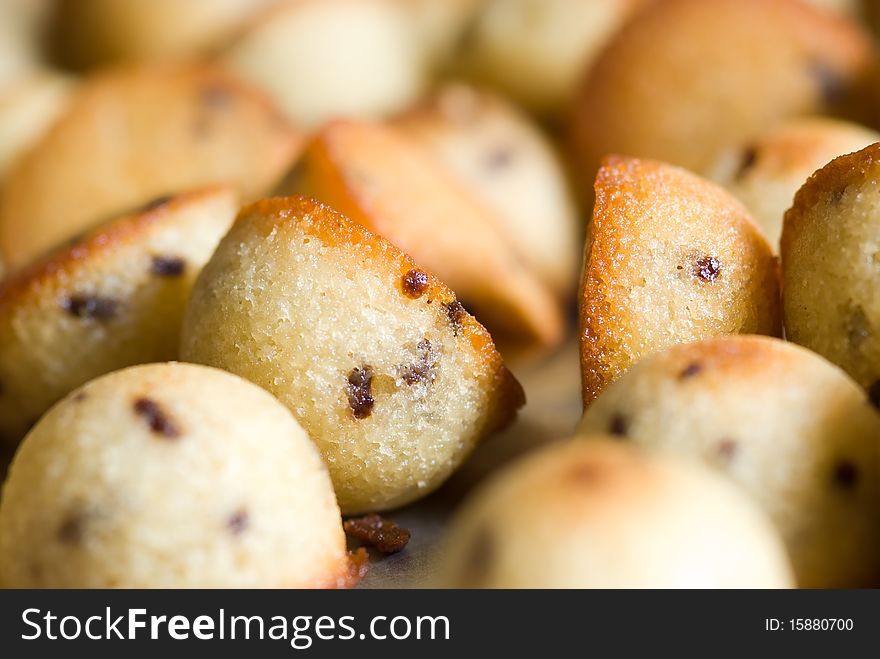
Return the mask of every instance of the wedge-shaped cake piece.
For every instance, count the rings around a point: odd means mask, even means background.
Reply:
[[[719,179],[748,209],[758,223],[773,246],[777,249],[781,238],[784,213],[792,205],[796,192],[813,173],[838,156],[860,150],[880,140],[880,133],[857,124],[828,118],[799,118],[775,126],[736,151],[726,172],[720,173]]]
[[[261,201],[244,208],[197,281],[184,322],[181,351],[183,359],[223,368],[257,383],[276,395],[293,413],[319,447],[328,466],[344,514],[401,506],[432,491],[455,469],[481,438],[507,424],[524,401],[522,388],[504,366],[488,333],[460,304],[451,290],[387,241],[313,200],[295,197]]]
[[[77,390],[51,410],[27,436],[13,461],[0,505],[0,586],[26,588],[255,588],[337,587],[349,584],[350,568],[340,516],[328,474],[313,443],[288,411],[266,391],[228,373],[187,363],[140,365],[99,378]]]
[[[210,68],[170,66],[126,69],[99,75],[81,85],[66,110],[39,142],[9,172],[0,206],[0,252],[11,269],[17,268],[97,223],[158,196],[218,183],[232,183],[247,197],[259,196],[280,180],[300,145],[300,137],[258,92],[222,71]]]
[[[507,467],[481,487],[455,516],[439,557],[441,581],[443,587],[490,588],[784,588],[792,586],[791,570],[779,535],[757,506],[724,479],[699,466],[650,455],[614,441],[613,437],[598,435],[593,442],[569,441],[546,447]]]
[[[229,188],[213,188],[155,200],[148,207],[112,220],[0,283],[0,438],[14,445],[51,405],[78,386],[95,377],[132,364],[177,359],[180,328],[188,296],[197,275],[232,222],[238,209],[237,194]]]
[[[228,40],[248,20],[264,8],[278,2],[273,0],[172,0],[66,0],[61,2],[51,2],[47,33],[49,50],[55,58],[67,68],[84,69],[122,62],[137,62],[191,58],[213,50]]]
[[[585,248],[580,307],[581,360],[584,406],[639,359],[669,346],[723,334],[748,333],[779,335],[780,327],[779,266],[768,243],[742,205],[721,188],[679,168],[654,161],[609,157],[599,172],[595,186],[596,201],[591,229]]]
[[[574,145],[582,170],[582,183],[588,186],[605,154],[617,153],[663,160],[705,175],[725,151],[737,147],[780,120],[795,116],[847,109],[860,97],[876,55],[871,38],[860,26],[835,12],[810,6],[801,0],[659,0],[649,3],[615,36],[585,77],[572,110]]]
[[[415,30],[407,7],[399,0],[298,0],[294,2],[282,2],[248,27],[222,57],[224,65],[265,89],[294,122],[311,127],[337,117],[358,117],[377,118],[402,109],[417,97],[427,82],[428,55]]]
[[[560,340],[563,329],[562,312],[553,294],[530,269],[507,234],[508,229],[489,205],[483,203],[424,147],[400,130],[370,122],[338,121],[325,126],[309,144],[289,183],[294,191],[311,196],[335,208],[373,232],[382,235],[448,284],[477,318],[505,344],[552,345]]]
[[[670,455],[706,463],[729,475],[762,505],[783,534],[800,587],[875,587],[880,585],[880,506],[880,412],[869,404],[867,396],[845,373],[812,352],[777,339],[750,336],[717,338],[673,348],[643,361],[612,385],[586,410],[580,430],[583,434],[613,433],[618,439]]]
[[[527,115],[500,97],[459,83],[445,86],[398,118],[396,124],[429,148],[466,187],[495,212],[511,244],[534,273],[561,297],[570,296],[576,285],[581,224],[563,165],[545,135]]]
[[[877,187],[880,180],[880,144],[874,144],[861,151],[837,158],[814,174],[797,193],[793,207],[786,213],[781,246],[784,286],[783,299],[786,337],[819,353],[845,370],[863,386],[869,389],[874,400],[880,405],[880,262],[880,191]]]

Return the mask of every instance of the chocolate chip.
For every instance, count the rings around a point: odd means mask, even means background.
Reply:
[[[133,405],[135,412],[147,422],[152,432],[169,439],[175,439],[181,436],[180,430],[177,425],[163,410],[159,404],[155,401],[146,397],[142,397],[135,400]]]
[[[384,518],[377,514],[369,514],[359,518],[348,519],[343,522],[343,526],[345,533],[370,546],[374,547],[384,554],[389,554],[398,552],[405,548],[411,536],[410,531],[398,525],[391,520]]]
[[[576,464],[570,471],[570,477],[575,481],[583,483],[587,483],[595,481],[601,470],[595,463],[587,462]]]
[[[433,382],[435,378],[434,370],[438,362],[438,356],[429,340],[426,338],[420,341],[416,347],[416,362],[401,369],[401,377],[407,385],[414,385],[418,383],[428,381]]]
[[[83,390],[80,390],[73,395],[71,399],[72,401],[77,403],[82,402],[88,397],[87,393]]]
[[[63,310],[74,316],[85,319],[103,320],[109,320],[115,317],[118,313],[120,306],[119,301],[111,298],[93,295],[79,294],[64,298],[60,301],[60,305]]]
[[[178,277],[184,274],[186,267],[186,262],[183,258],[177,257],[171,257],[155,256],[152,258],[150,270],[154,275],[165,277]]]
[[[371,385],[374,374],[373,368],[367,365],[362,368],[356,368],[351,371],[348,376],[348,383],[346,389],[349,405],[355,419],[364,419],[370,416],[375,402],[372,393]]]
[[[731,462],[738,452],[738,446],[735,440],[728,438],[724,438],[717,444],[716,451],[717,455],[725,462]]]
[[[846,317],[846,331],[849,342],[853,349],[858,350],[862,345],[871,335],[871,326],[870,321],[860,305],[856,305]]]
[[[848,185],[844,185],[841,187],[836,187],[829,191],[828,196],[828,201],[829,205],[838,206],[841,202],[846,192]]]
[[[703,370],[703,366],[697,362],[692,362],[685,367],[679,374],[679,379],[684,380],[691,378],[698,374]]]
[[[402,277],[402,289],[406,296],[415,299],[421,297],[428,287],[428,276],[424,271],[417,269],[411,269]]]
[[[868,387],[868,397],[870,402],[876,409],[880,410],[880,379],[876,381]]]
[[[833,474],[833,481],[835,485],[842,489],[849,490],[854,489],[859,479],[859,472],[856,466],[852,463],[848,461],[841,461],[835,466]]]
[[[233,536],[237,536],[244,532],[248,527],[250,523],[250,517],[248,513],[245,509],[240,509],[228,518],[227,527]]]
[[[844,79],[831,65],[826,62],[818,60],[813,60],[809,66],[809,71],[817,87],[820,97],[825,104],[834,106],[838,104],[846,97],[846,85]]]
[[[466,552],[466,560],[463,566],[462,580],[466,584],[479,584],[485,580],[492,566],[496,550],[494,537],[487,528],[482,527],[476,531]]]
[[[153,199],[140,207],[139,211],[143,213],[157,209],[169,203],[173,199],[173,195],[163,195]]]
[[[693,273],[702,280],[708,282],[714,282],[720,276],[721,270],[721,263],[716,257],[710,256],[704,256],[697,260],[694,265]]]
[[[457,299],[443,304],[447,317],[453,329],[453,333],[457,336],[462,327],[463,318],[466,312],[461,303]]]
[[[78,512],[70,512],[63,520],[57,531],[58,540],[63,544],[74,545],[81,543],[84,533],[84,519],[82,514]]]
[[[735,174],[735,180],[741,180],[750,169],[756,164],[758,157],[758,150],[756,146],[752,145],[743,150],[739,166]]]
[[[504,169],[512,163],[515,155],[512,149],[508,147],[499,147],[489,153],[485,161],[487,169],[494,170]]]
[[[621,437],[626,437],[629,429],[629,423],[625,416],[619,413],[612,416],[609,422],[608,431],[612,436]]]
[[[202,88],[200,95],[200,100],[202,104],[210,108],[221,108],[230,105],[234,98],[231,90],[226,86],[219,84],[213,84]]]

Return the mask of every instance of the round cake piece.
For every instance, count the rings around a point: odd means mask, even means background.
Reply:
[[[586,242],[580,304],[581,361],[585,407],[638,359],[670,346],[716,335],[743,333],[780,334],[779,266],[770,246],[742,205],[721,188],[681,169],[663,163],[616,157],[608,157],[596,178],[593,222]]]
[[[790,567],[778,534],[756,506],[722,478],[701,467],[653,456],[597,435],[594,442],[563,442],[543,449],[506,468],[478,490],[454,518],[440,556],[441,586],[477,588],[783,588],[792,586]]]
[[[572,109],[573,146],[585,188],[591,182],[604,156],[610,152],[662,160],[707,175],[723,153],[754,138],[769,126],[792,116],[850,110],[849,104],[859,102],[876,56],[871,38],[859,25],[836,12],[810,6],[801,0],[658,0],[651,2],[618,32],[585,76]]]
[[[146,206],[97,228],[0,283],[0,442],[14,445],[53,403],[94,377],[134,364],[176,359],[183,313],[195,278],[234,219],[239,197],[232,188],[216,187],[155,200]]]
[[[413,501],[438,487],[484,436],[507,424],[524,401],[522,389],[505,367],[488,333],[460,304],[451,290],[388,242],[314,200],[293,197],[262,201],[244,208],[197,281],[183,323],[181,358],[229,370],[258,384],[275,394],[293,413],[319,447],[330,470],[342,511],[347,514],[391,508]]]
[[[247,198],[260,196],[280,180],[301,145],[300,136],[255,89],[220,70],[196,66],[162,66],[124,69],[100,74],[80,85],[64,113],[34,147],[9,171],[0,205],[0,252],[10,269],[16,269],[100,221],[160,196],[218,183],[231,183]]]
[[[28,435],[14,459],[0,500],[0,586],[19,588],[277,588],[346,586],[351,573],[340,516],[327,471],[313,443],[287,410],[263,389],[225,372],[194,365],[172,363],[132,367],[92,381],[55,406]]]
[[[407,10],[399,0],[298,0],[280,4],[251,25],[222,56],[221,61],[232,70],[266,90],[290,119],[303,126],[316,126],[328,120],[340,117],[381,117],[403,108],[418,96],[426,82],[427,54],[418,41]]]
[[[880,256],[880,144],[875,144],[858,152],[837,158],[814,174],[797,193],[792,207],[785,216],[781,248],[784,283],[783,300],[786,337],[819,353],[842,368],[870,392],[873,400],[880,407]]]
[[[796,192],[813,173],[838,156],[860,150],[880,139],[880,133],[857,124],[828,118],[800,118],[785,122],[768,130],[753,141],[736,150],[727,160],[733,165],[717,179],[748,208],[774,248],[778,248],[785,211],[791,207]]]
[[[393,243],[443,280],[505,348],[539,349],[556,345],[563,337],[564,323],[560,302],[529,264],[523,252],[523,238],[511,239],[512,227],[463,180],[402,128],[365,121],[339,120],[324,126],[309,142],[288,183],[293,192],[312,196]]]
[[[560,115],[570,102],[582,73],[588,69],[612,35],[647,0],[486,0],[460,40],[456,58],[458,68],[465,74],[497,87],[531,109],[546,115]]]
[[[481,201],[495,211],[508,239],[526,264],[561,298],[570,296],[577,280],[580,222],[564,168],[548,139],[529,117],[501,97],[466,85],[452,83],[442,88],[397,119],[396,124],[428,148]]]
[[[708,464],[729,475],[762,505],[779,529],[787,545],[799,586],[845,588],[880,586],[880,415],[872,406],[864,392],[841,371],[810,351],[776,339],[749,336],[720,338],[675,347],[639,363],[597,399],[585,412],[580,431],[587,435],[606,432],[647,449]]]

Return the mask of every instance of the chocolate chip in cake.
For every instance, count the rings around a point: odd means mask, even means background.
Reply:
[[[474,534],[466,553],[467,558],[462,568],[462,579],[465,584],[478,584],[485,581],[492,566],[496,551],[494,535],[487,528],[481,527]]]
[[[836,486],[845,490],[851,490],[855,488],[859,479],[859,472],[857,466],[848,461],[842,461],[835,465],[833,476],[833,481]]]
[[[809,66],[809,72],[815,83],[818,90],[819,96],[824,103],[831,106],[836,105],[843,101],[846,95],[846,85],[844,80],[835,68],[827,62],[819,60],[813,60]]]
[[[700,373],[703,369],[703,367],[700,363],[696,362],[692,362],[682,369],[678,376],[680,380],[685,380],[693,377]]]
[[[372,393],[372,381],[374,374],[373,368],[367,365],[361,368],[355,368],[348,374],[348,382],[346,388],[347,398],[354,418],[359,419],[365,419],[371,415],[375,402]]]
[[[596,480],[602,470],[595,462],[580,462],[572,467],[569,473],[572,480],[581,483],[590,483]]]
[[[618,437],[625,437],[628,435],[629,427],[629,423],[627,419],[623,414],[617,413],[612,416],[609,422],[608,430],[609,434]]]
[[[179,277],[183,275],[186,269],[186,262],[183,258],[171,256],[152,256],[150,271],[155,275],[163,277]]]
[[[736,180],[741,180],[756,163],[758,158],[758,150],[756,146],[752,145],[743,150],[739,165],[734,176]]]
[[[157,209],[169,203],[174,197],[166,194],[155,198],[144,204],[137,210],[143,213]]]
[[[63,519],[58,529],[57,534],[58,539],[62,544],[75,545],[81,543],[84,533],[84,516],[81,511],[70,511]]]
[[[738,451],[738,445],[736,441],[730,438],[724,438],[716,445],[716,452],[717,456],[727,463],[733,460]]]
[[[220,84],[212,84],[203,88],[200,93],[200,102],[205,106],[211,108],[220,108],[225,107],[231,104],[234,98],[231,90],[227,86]]]
[[[695,262],[693,271],[694,275],[703,281],[709,282],[713,282],[721,275],[721,263],[715,256],[703,256]]]
[[[88,395],[84,390],[80,390],[73,395],[71,399],[72,401],[77,403],[82,402],[87,399]]]
[[[500,146],[490,151],[485,161],[487,170],[495,171],[507,168],[514,160],[515,154],[512,148],[504,146]]]
[[[133,406],[135,412],[146,421],[153,433],[169,439],[177,439],[181,434],[179,427],[154,399],[142,397],[135,400]]]
[[[421,297],[428,288],[428,275],[423,271],[415,268],[410,270],[402,277],[402,290],[407,297],[414,299]]]
[[[868,387],[868,397],[870,402],[876,409],[880,410],[880,378]]]
[[[871,335],[871,325],[869,320],[863,309],[860,305],[854,305],[846,316],[845,327],[849,343],[854,350],[858,350]]]
[[[118,300],[111,298],[94,295],[82,294],[78,294],[64,298],[60,301],[60,305],[63,310],[74,316],[85,319],[91,319],[104,321],[109,320],[117,316],[121,305]]]
[[[407,385],[414,385],[423,382],[433,382],[435,378],[435,369],[439,361],[437,353],[428,339],[424,338],[416,345],[416,362],[401,368],[401,377]]]
[[[453,329],[453,333],[457,336],[462,327],[463,322],[463,318],[466,312],[462,304],[457,299],[443,304],[449,322]]]
[[[242,508],[229,517],[227,521],[227,527],[233,536],[238,536],[246,530],[250,524],[250,517],[248,511]]]

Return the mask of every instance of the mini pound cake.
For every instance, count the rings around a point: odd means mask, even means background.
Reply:
[[[530,267],[521,249],[523,239],[510,239],[511,227],[423,145],[399,128],[363,121],[339,120],[326,125],[313,137],[288,182],[292,191],[314,197],[393,243],[447,283],[463,302],[506,348],[509,344],[525,348],[554,346],[562,337],[564,326],[560,305],[553,293]]]
[[[494,211],[512,245],[535,274],[562,299],[573,293],[577,280],[580,222],[564,168],[548,139],[527,115],[499,96],[459,83],[449,83],[399,117],[395,124],[428,148],[481,201]]]
[[[827,118],[810,117],[791,120],[769,129],[754,140],[736,150],[728,160],[734,165],[717,179],[745,205],[758,223],[773,246],[777,249],[781,238],[784,213],[792,204],[796,192],[813,173],[838,156],[860,150],[880,139],[880,133],[854,123]]]
[[[51,0],[46,39],[52,57],[65,67],[80,70],[121,63],[179,60],[210,52],[227,41],[250,19],[265,7],[275,4],[278,0],[139,0]]]
[[[231,183],[246,197],[258,197],[277,183],[295,156],[301,141],[299,132],[291,127],[256,90],[219,69],[197,66],[134,67],[99,74],[83,83],[70,100],[67,109],[42,138],[9,171],[0,205],[0,252],[11,270],[22,266],[102,220],[148,202],[155,197],[218,183]]]
[[[596,179],[594,216],[585,249],[580,305],[581,361],[585,407],[607,386],[639,359],[669,346],[723,334],[750,333],[778,335],[780,330],[779,268],[772,249],[742,205],[721,188],[679,168],[657,162],[612,156],[607,158]]]
[[[145,207],[99,227],[0,283],[0,440],[13,446],[54,402],[94,377],[131,365],[177,358],[180,328],[188,296],[197,275],[232,222],[238,207],[236,192],[220,186],[155,200]]]
[[[184,321],[181,350],[183,359],[229,370],[268,389],[287,406],[317,444],[329,468],[341,508],[347,514],[391,508],[415,500],[439,486],[483,437],[507,424],[524,401],[522,389],[503,364],[487,331],[467,312],[449,288],[384,239],[311,199],[294,197],[265,200],[244,208],[196,283]]]
[[[350,569],[340,515],[327,471],[313,443],[288,411],[263,389],[225,372],[194,365],[171,363],[133,367],[104,376],[77,390],[52,409],[24,440],[11,466],[0,500],[0,586],[11,588],[261,588],[332,587],[348,585]]]
[[[615,35],[592,68],[586,70],[571,112],[574,154],[578,160],[583,186],[591,182],[602,158],[609,153],[659,159],[707,175],[723,153],[751,139],[771,125],[789,117],[857,109],[848,107],[860,100],[877,55],[872,40],[858,24],[836,12],[808,5],[801,0],[653,0]]]
[[[717,338],[673,348],[640,362],[602,394],[584,413],[580,431],[585,434],[612,433],[621,441],[710,465],[730,476],[761,504],[784,536],[800,587],[852,588],[880,586],[880,424],[880,415],[860,388],[840,370],[806,349],[772,338],[746,336]]]
[[[410,15],[402,0],[298,0],[294,2],[280,2],[247,27],[223,54],[220,61],[231,70],[264,89],[292,121],[302,126],[315,127],[329,120],[340,117],[379,118],[402,109],[419,95],[427,83],[428,53],[418,41]]]
[[[701,467],[646,454],[599,435],[594,442],[561,442],[526,456],[494,476],[474,494],[455,515],[440,554],[440,585],[447,587],[488,588],[783,588],[793,586],[790,567],[778,533],[755,505],[722,478]]]
[[[784,283],[783,299],[786,333],[788,338],[822,355],[845,370],[864,387],[868,388],[875,403],[880,406],[880,254],[880,144],[875,144],[858,152],[837,158],[815,173],[797,193],[792,207],[785,216],[781,248]]]
[[[462,36],[454,53],[453,67],[466,76],[496,87],[526,107],[542,115],[557,118],[568,108],[582,73],[588,69],[609,40],[625,21],[649,0],[484,0]]]

